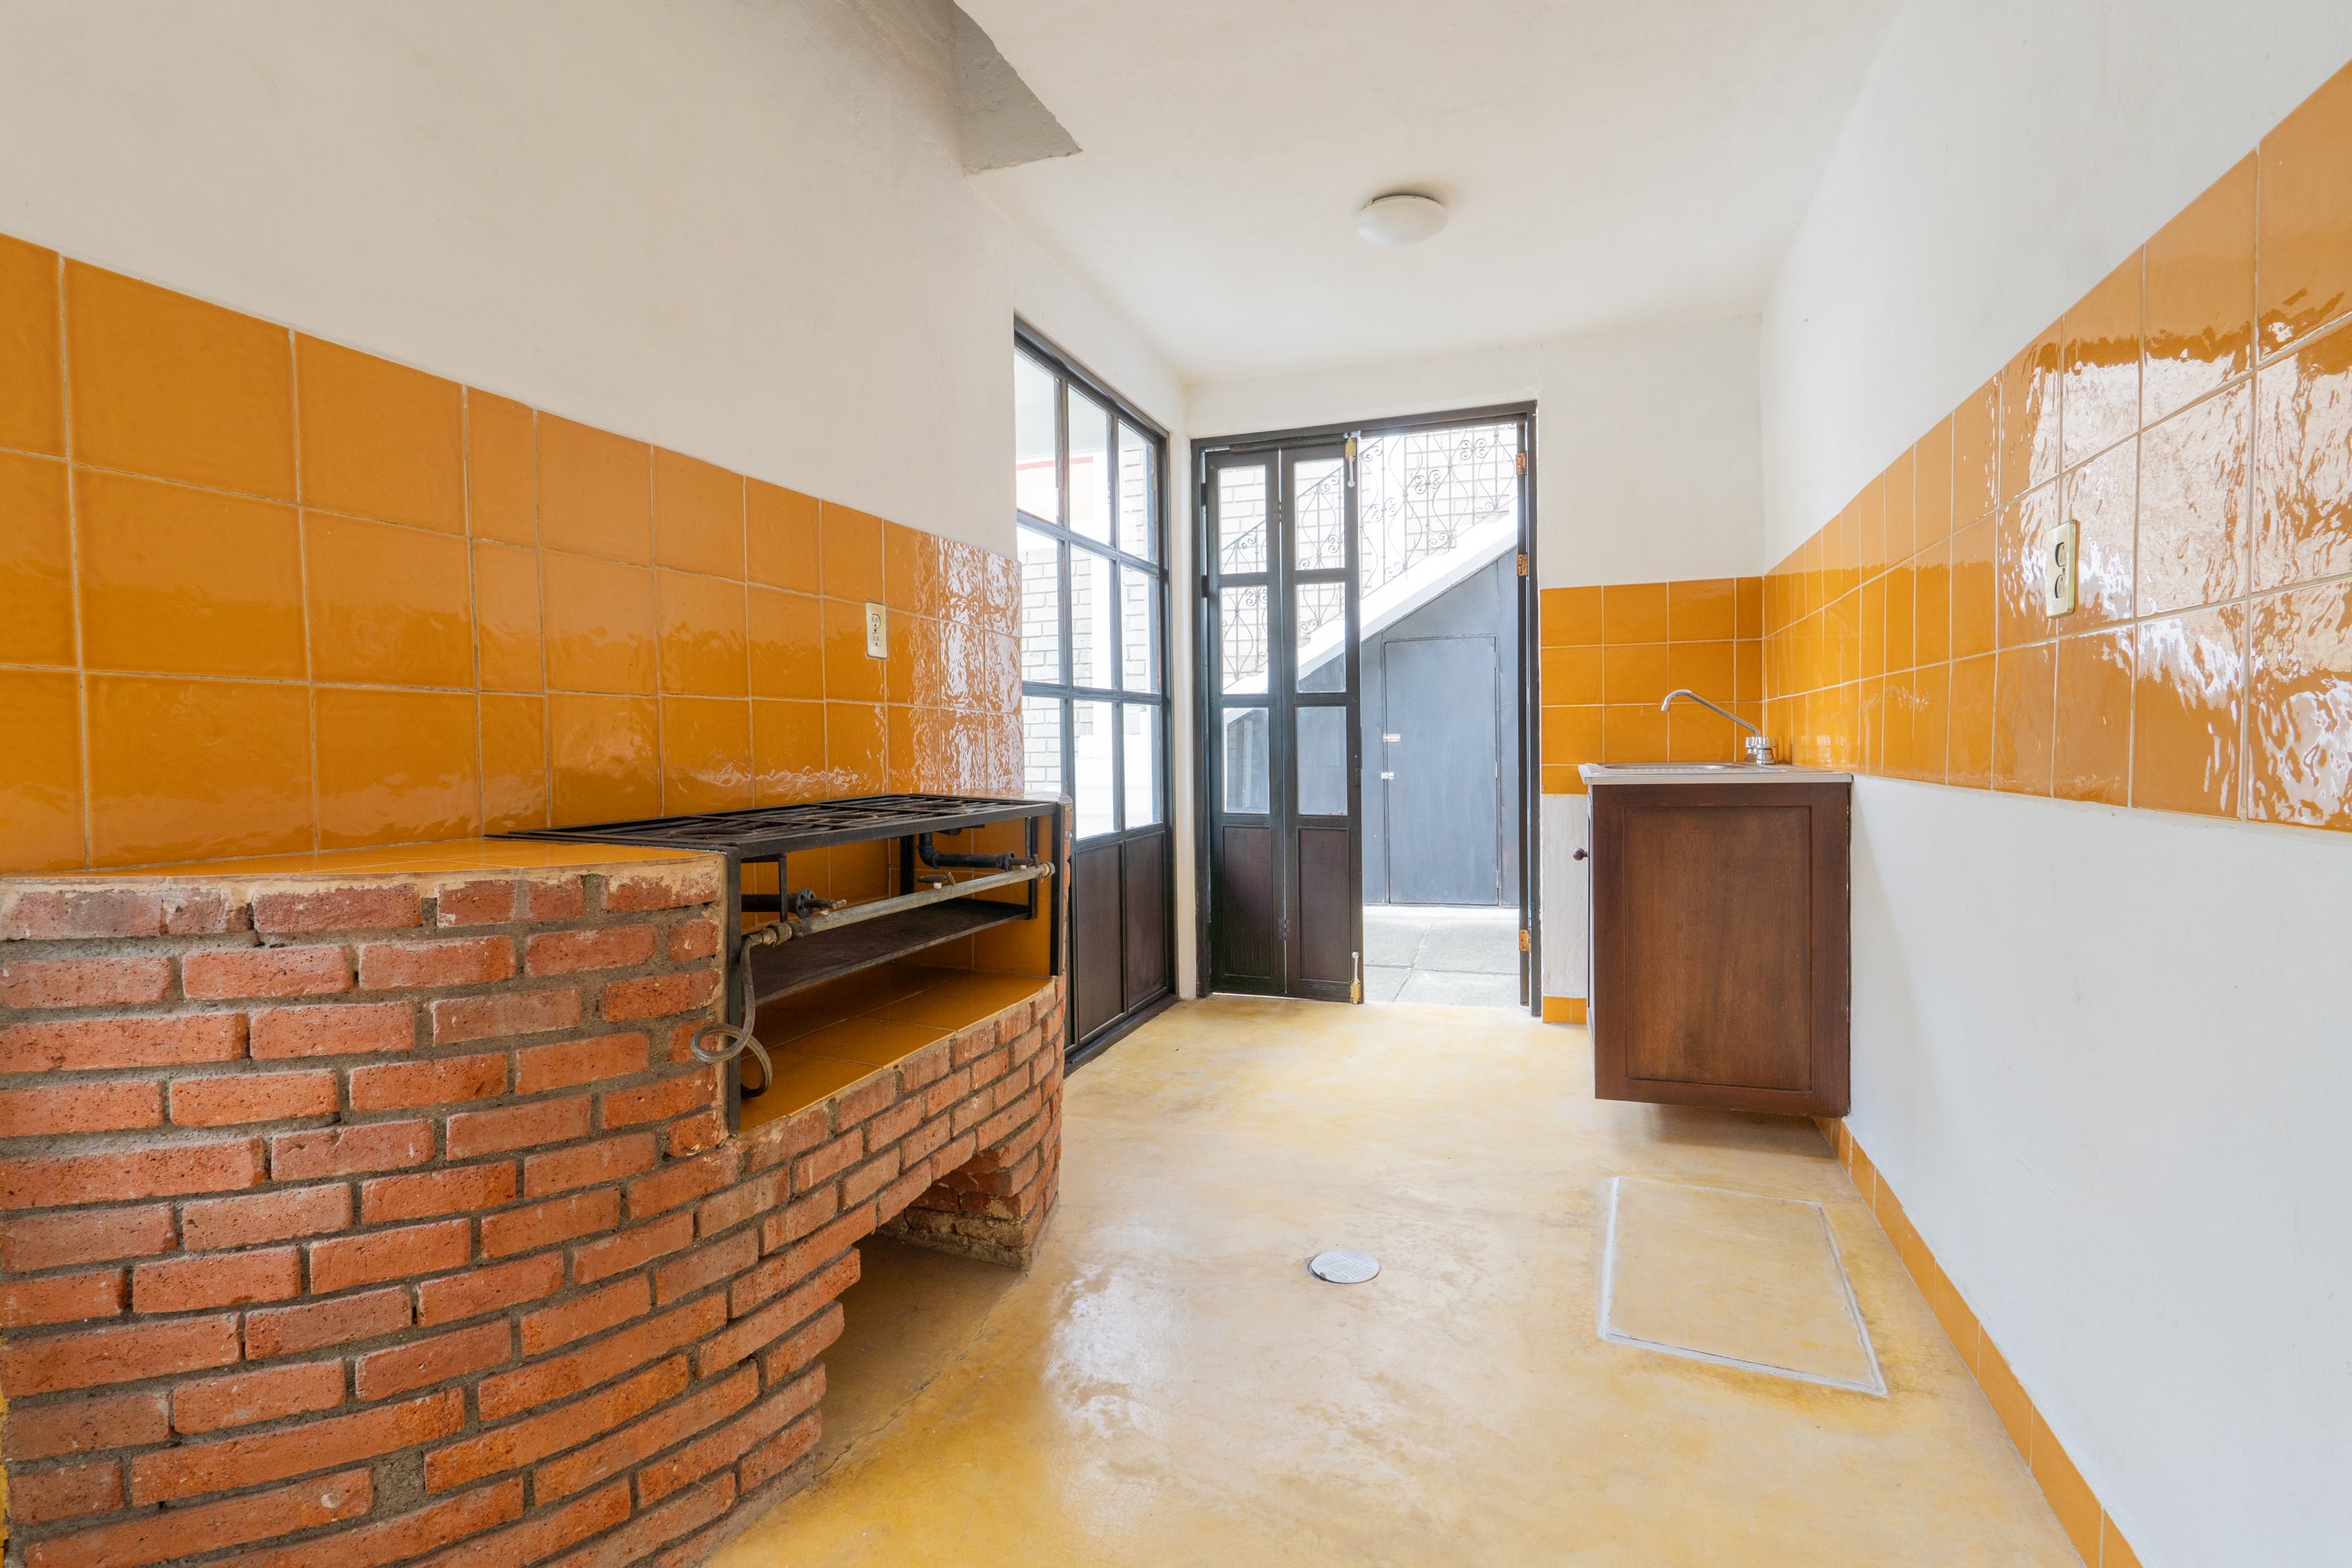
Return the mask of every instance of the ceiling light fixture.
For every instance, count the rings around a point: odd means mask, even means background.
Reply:
[[[1434,236],[1444,226],[1448,215],[1443,202],[1419,193],[1397,192],[1378,196],[1366,203],[1355,218],[1355,228],[1360,237],[1370,242],[1389,247],[1419,243]]]

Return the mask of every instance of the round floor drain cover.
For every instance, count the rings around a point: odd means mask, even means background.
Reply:
[[[1354,1249],[1336,1248],[1318,1253],[1309,1263],[1310,1272],[1327,1282],[1349,1284],[1369,1281],[1379,1274],[1381,1266],[1377,1258],[1367,1253]]]

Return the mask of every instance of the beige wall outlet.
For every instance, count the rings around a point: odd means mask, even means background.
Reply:
[[[868,602],[865,604],[866,652],[869,658],[887,658],[888,650],[887,608],[881,604]]]
[[[2042,556],[2045,613],[2053,617],[2072,614],[2077,606],[2079,523],[2070,520],[2051,530],[2042,541]]]

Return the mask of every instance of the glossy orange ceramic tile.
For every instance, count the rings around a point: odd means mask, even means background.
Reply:
[[[298,333],[295,351],[301,500],[310,508],[456,532],[466,531],[465,433],[461,389],[457,383]]]
[[[2252,388],[2242,384],[2150,427],[2141,437],[2136,579],[2137,614],[2159,614],[2234,597],[2245,591],[2251,531],[2247,523]]]
[[[855,795],[885,792],[888,769],[887,718],[880,703],[828,700],[825,704],[825,756],[830,795]]]
[[[312,847],[310,690],[299,683],[93,676],[88,681],[91,864],[112,866],[289,852]]]
[[[1996,655],[1987,654],[1956,660],[1948,666],[1947,778],[1950,784],[1985,789],[1991,786],[1996,686]]]
[[[748,537],[748,571],[752,582],[814,595],[820,590],[819,551],[819,504],[814,498],[757,479],[747,482]]]
[[[2245,613],[2240,605],[2225,605],[2139,623],[2136,631],[2131,805],[2145,808],[2234,817],[2239,810],[2246,670]]]
[[[1950,656],[1957,659],[1991,651],[1997,645],[1998,601],[1996,562],[2000,519],[1986,517],[1958,530],[1951,539]]]
[[[171,480],[282,500],[293,500],[295,474],[291,348],[286,329],[70,260],[65,268],[66,336],[75,460]]]
[[[2146,246],[2144,416],[2153,422],[2221,386],[2251,367],[2254,332],[2256,159],[2249,155],[2158,232]]]
[[[2013,500],[2029,489],[2054,479],[2059,470],[2062,364],[2061,328],[2056,322],[2011,359],[2001,374],[2000,483],[2002,500]]]
[[[1539,650],[1538,701],[1542,704],[1597,703],[1602,700],[1602,659],[1598,649],[1545,647]]]
[[[830,700],[880,703],[886,697],[886,661],[867,656],[863,604],[829,597],[821,602],[826,694]]]
[[[887,606],[895,612],[929,616],[941,616],[944,605],[942,551],[947,542],[933,534],[896,523],[884,523],[884,577]]]
[[[755,805],[783,804],[820,798],[829,793],[824,759],[824,704],[821,702],[755,700],[752,704],[753,781]]]
[[[490,835],[548,824],[548,789],[546,700],[539,696],[516,696],[485,693],[479,699],[483,831]]]
[[[1908,448],[1891,464],[1881,478],[1880,486],[1884,510],[1882,563],[1888,568],[1907,560],[1916,551],[1916,473],[1915,451]]]
[[[931,613],[945,618],[983,626],[992,626],[990,553],[965,542],[935,536],[937,557],[937,606]],[[891,580],[895,593],[898,572],[888,559],[889,544],[886,536],[886,576]]]
[[[1861,668],[1862,611],[1860,594],[1849,591],[1829,604],[1822,618],[1823,684],[1835,686],[1858,679]]]
[[[819,508],[819,571],[822,592],[827,597],[852,603],[883,602],[886,596],[882,521],[864,511],[825,501]]]
[[[657,447],[653,455],[656,559],[664,567],[740,580],[745,576],[746,551],[745,481],[740,475],[712,464]]]
[[[2044,642],[2020,647],[2004,647],[1997,656],[1992,756],[1992,788],[2009,792],[2047,795],[2052,790],[2054,714],[2055,644]]]
[[[749,694],[745,588],[741,582],[671,571],[656,573],[660,638],[660,685],[664,692],[710,697],[741,697]]]
[[[535,416],[530,406],[472,387],[466,390],[468,531],[475,536],[533,547],[539,543],[537,439]]]
[[[751,726],[751,704],[743,699],[668,697],[662,700],[663,811],[669,814],[746,808],[753,805]]]
[[[2252,586],[2257,592],[2352,571],[2352,325],[2311,341],[2291,357],[2263,367],[2255,378]]]
[[[1676,642],[1666,646],[1667,690],[1687,689],[1716,702],[1727,704],[1738,699],[1736,643],[1727,641]]]
[[[1749,639],[1759,637],[1763,631],[1763,579],[1759,576],[1747,576],[1734,579],[1735,628],[1734,635],[1739,638]]]
[[[2070,468],[2134,433],[2140,426],[2143,258],[2137,251],[2085,295],[2063,319],[2061,395],[2063,462]]]
[[[1939,783],[1946,781],[1948,736],[1950,710],[1951,667],[1940,664],[1915,670],[1910,679],[1910,743],[1913,778]]]
[[[1915,557],[1889,572],[1885,579],[1885,668],[1890,673],[1906,670],[1914,667],[1916,649],[1916,616],[1917,568]]]
[[[749,589],[749,657],[751,689],[754,696],[819,700],[824,696],[821,601],[811,595],[782,592],[755,585]]]
[[[1679,704],[1668,715],[1666,760],[1680,762],[1737,761],[1744,754],[1737,738],[1746,734],[1721,716],[1692,704]]]
[[[69,869],[85,862],[79,677],[63,671],[0,669],[0,732],[7,741],[0,749],[0,845],[5,845],[5,867],[11,872]]]
[[[2352,66],[2347,66],[2287,116],[2259,145],[2258,305],[2263,352],[2274,352],[2352,310]]]
[[[1738,635],[1738,589],[1735,578],[1674,581],[1667,584],[1667,637],[1674,642],[1727,640]]]
[[[980,634],[964,627],[949,628],[924,617],[908,616],[892,617],[889,656],[886,663],[887,699],[889,702],[930,707],[960,706],[965,698],[964,679],[975,658],[967,644]]]
[[[653,698],[555,692],[547,697],[551,819],[559,825],[619,820],[657,815],[661,808],[656,702]]]
[[[1956,531],[1981,518],[2000,504],[2002,495],[2000,469],[2001,437],[2000,377],[1996,376],[1962,402],[1950,417],[1952,436],[1952,528]]]
[[[1733,645],[1734,659],[1733,700],[1744,705],[1760,703],[1765,694],[1764,659],[1761,642],[1755,640],[1744,640]]]
[[[476,677],[468,542],[459,536],[305,510],[302,517],[309,596],[312,678],[318,680],[455,688],[473,688]]]
[[[1658,709],[1653,701],[1631,704],[1612,704],[1602,709],[1602,761],[1612,763],[1643,762],[1669,760],[1671,753],[1671,727],[1668,715]]]
[[[982,622],[991,630],[1010,634],[1017,631],[1022,589],[1022,576],[1019,563],[1012,557],[985,552],[982,559],[987,610]]]
[[[1668,638],[1668,585],[1664,582],[1635,584],[1611,584],[1601,589],[1602,640],[1611,645],[1663,642]]]
[[[1953,416],[1947,416],[1916,444],[1911,454],[1913,468],[1913,544],[1915,552],[1943,541],[1952,531],[1954,511],[1953,476]]]
[[[2092,1560],[2098,1563],[2100,1568],[2142,1568],[2141,1561],[2125,1538],[2112,1516],[2102,1514],[2099,1556]]]
[[[1885,647],[1888,612],[1886,579],[1882,574],[1864,583],[1859,593],[1858,675],[1864,679],[1882,677],[1886,671]]]
[[[1578,646],[1598,644],[1604,640],[1603,588],[1592,585],[1542,590],[1539,611],[1541,642],[1546,646]]]
[[[657,598],[653,570],[551,551],[541,560],[548,682],[551,689],[651,695],[656,689]]]
[[[1943,663],[1953,656],[1953,591],[1952,541],[1943,540],[1923,551],[1915,558],[1913,605],[1914,665],[1923,667]]]
[[[0,235],[0,447],[54,456],[64,455],[63,384],[59,320],[59,262],[58,253]]]
[[[2030,1454],[2032,1436],[2033,1409],[2031,1401],[1990,1336],[1980,1336],[1976,1373],[1979,1382],[2021,1457]]]
[[[487,691],[537,692],[544,686],[544,653],[542,640],[539,552],[535,551],[490,542],[478,542],[472,549],[475,619],[480,687]]]
[[[2003,649],[2055,636],[2057,627],[2045,611],[2041,573],[2043,554],[2060,521],[2059,490],[2056,485],[2042,486],[2003,507],[1998,518],[1995,568],[1998,645]]]
[[[2053,623],[2059,631],[2070,633],[2128,620],[2135,615],[2135,527],[2139,482],[2137,441],[2128,438],[2068,474],[2063,482],[2061,517],[2077,523],[2077,607],[2074,613]]]
[[[2128,803],[2134,695],[2133,628],[2125,627],[2063,638],[2057,646],[2052,790],[2058,797],[2121,805]]]
[[[1585,763],[1605,761],[1602,708],[1597,706],[1584,707],[1547,707],[1541,712],[1541,756],[1547,768],[1558,766],[1572,769]],[[1573,781],[1571,793],[1581,793],[1581,781]]]
[[[2067,1534],[2087,1563],[2098,1561],[2100,1508],[2096,1498],[2037,1410],[2032,1415],[2031,1467],[2033,1475]]]
[[[481,803],[477,701],[471,693],[322,688],[316,692],[319,843],[328,848],[457,837],[479,833]]]
[[[2249,816],[2266,821],[2352,829],[2352,580],[2297,588],[2252,601],[2248,739]]]
[[[295,509],[282,504],[80,468],[75,474],[84,663],[92,668],[299,679],[305,672],[301,552]]]
[[[541,541],[546,547],[635,563],[649,563],[653,558],[651,447],[542,412],[537,424]]]
[[[63,461],[0,451],[0,663],[70,666],[76,662],[73,591],[73,544],[68,499],[68,470]]]
[[[1858,584],[1884,572],[1891,562],[1886,530],[1885,475],[1882,473],[1865,485],[1849,508],[1853,528],[1853,554]]]
[[[1663,643],[1609,645],[1604,650],[1604,700],[1612,703],[1660,702],[1673,688],[1670,675],[1669,645]]]

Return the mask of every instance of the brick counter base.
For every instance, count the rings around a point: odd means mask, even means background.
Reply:
[[[1059,984],[796,1114],[732,1138],[685,1037],[714,1011],[719,877],[698,858],[588,870],[331,881],[0,885],[0,1363],[12,1557],[30,1568],[184,1563],[240,1568],[688,1564],[806,1478],[841,1292],[858,1277],[857,1241],[881,1226],[912,1242],[1022,1264],[1055,1201],[1062,1060]]]

